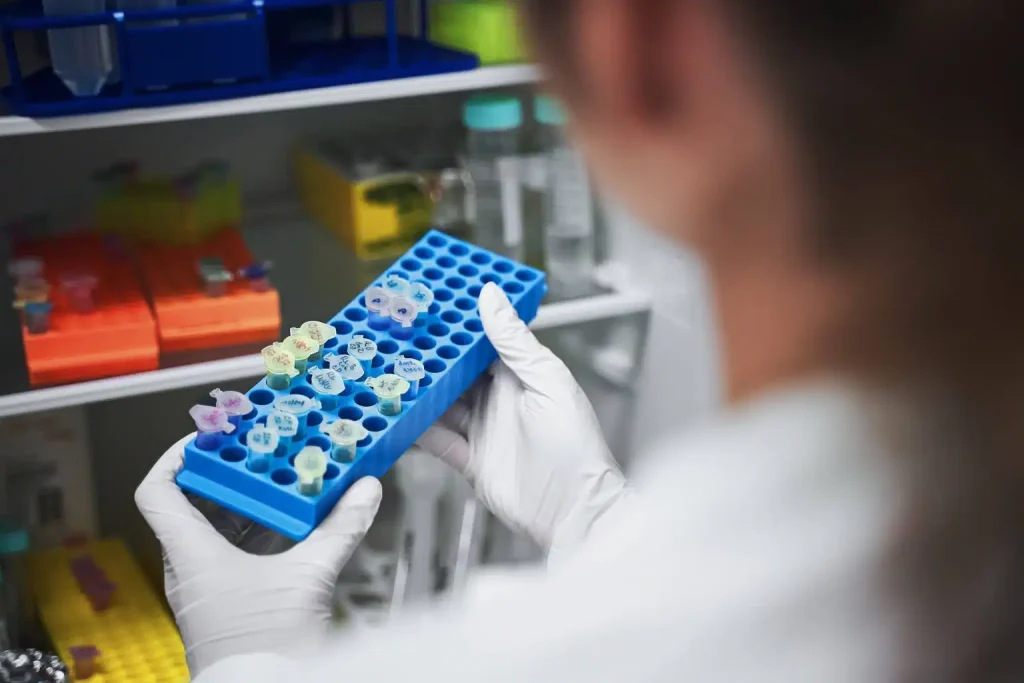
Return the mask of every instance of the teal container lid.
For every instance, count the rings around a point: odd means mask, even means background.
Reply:
[[[25,553],[29,549],[30,543],[29,535],[26,529],[17,525],[14,521],[8,518],[0,518],[0,556],[7,556]]]
[[[521,127],[523,122],[523,111],[521,103],[518,98],[511,96],[484,95],[471,98],[464,106],[463,113],[463,121],[467,129],[481,131],[498,131],[515,129]]]
[[[564,107],[553,98],[546,95],[537,95],[534,101],[534,117],[536,121],[544,125],[559,126],[565,126],[568,122],[568,118]]]

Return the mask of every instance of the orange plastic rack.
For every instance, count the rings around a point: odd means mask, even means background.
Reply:
[[[253,291],[245,280],[240,278],[228,283],[226,295],[219,297],[207,297],[197,271],[197,263],[201,258],[212,257],[221,259],[228,270],[234,273],[253,263],[253,258],[240,233],[234,229],[228,229],[200,246],[140,246],[141,271],[150,295],[156,318],[161,349],[165,352],[185,351],[247,344],[278,339],[280,331],[280,313],[278,293],[273,289],[262,292]]]
[[[51,287],[52,308],[50,330],[43,334],[29,334],[26,327],[21,327],[30,380],[33,385],[61,383],[154,370],[158,367],[159,355],[154,321],[130,261],[119,259],[105,249],[99,235],[82,233],[19,243],[13,248],[17,257],[40,257],[45,265],[45,275]],[[100,279],[95,293],[96,309],[89,313],[76,312],[71,306],[61,286],[61,276],[88,271]]]

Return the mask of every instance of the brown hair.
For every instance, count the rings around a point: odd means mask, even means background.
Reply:
[[[915,462],[921,483],[905,555],[925,656],[908,662],[911,680],[970,682],[1024,680],[1024,221],[1021,182],[1024,42],[1018,29],[1024,22],[1024,3],[1019,0],[718,0],[750,47],[790,115],[820,205],[809,240],[825,263],[863,281],[863,313],[834,340],[842,363],[857,377],[924,384],[942,407],[933,409],[932,432],[942,434],[941,444]],[[530,33],[561,83],[571,83],[571,60],[563,37],[570,35],[573,12],[586,10],[586,0],[523,0]],[[636,0],[638,13],[648,2]]]

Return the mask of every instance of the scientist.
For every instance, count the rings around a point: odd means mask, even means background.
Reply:
[[[203,683],[254,681],[505,683],[580,682],[974,683],[1024,681],[1024,314],[1024,206],[1020,185],[1024,3],[1017,0],[522,0],[531,39],[572,115],[571,131],[601,185],[652,227],[703,256],[713,291],[723,353],[726,404],[717,416],[665,440],[625,480],[609,454],[588,401],[564,365],[535,339],[493,285],[480,294],[480,318],[501,358],[491,378],[419,443],[465,475],[494,514],[550,549],[547,567],[508,577],[502,591],[474,592],[359,635],[332,635],[329,622],[334,579],[373,519],[382,493],[377,480],[358,481],[308,540],[275,557],[252,556],[222,538],[174,485],[184,441],[166,453],[137,491],[137,503],[165,549],[166,589],[195,679]]]

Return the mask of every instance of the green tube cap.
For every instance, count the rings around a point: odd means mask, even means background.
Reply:
[[[510,96],[483,95],[472,98],[465,103],[463,111],[463,122],[468,129],[480,131],[499,131],[519,128],[523,122],[523,112],[521,103],[517,98]]]
[[[568,119],[565,108],[553,98],[546,95],[538,95],[534,101],[534,119],[541,124],[561,127],[567,125]]]
[[[12,519],[6,518],[0,518],[0,556],[5,556],[16,555],[24,553],[29,549],[30,542],[29,535],[26,529],[16,524]]]

